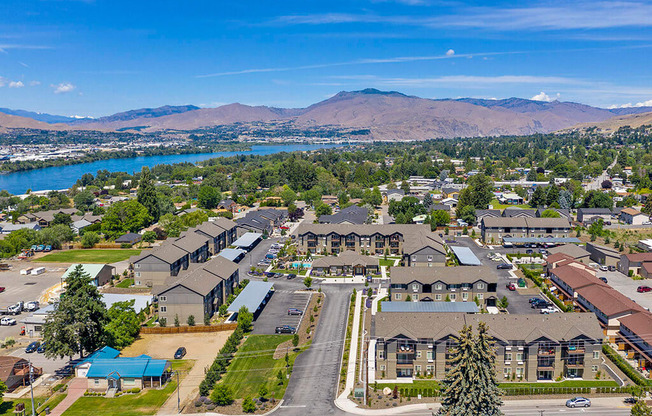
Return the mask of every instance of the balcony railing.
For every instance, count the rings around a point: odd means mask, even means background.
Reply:
[[[566,363],[566,366],[567,368],[578,369],[584,368],[584,363],[578,362],[574,362],[570,363]]]
[[[583,354],[585,353],[585,349],[582,347],[572,348],[574,347],[570,347],[567,349],[567,353],[570,355],[571,354]]]
[[[539,349],[538,352],[538,356],[554,356],[556,352],[555,349]]]

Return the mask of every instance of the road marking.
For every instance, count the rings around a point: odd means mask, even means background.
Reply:
[[[280,408],[305,408],[308,406],[304,405],[281,405]]]

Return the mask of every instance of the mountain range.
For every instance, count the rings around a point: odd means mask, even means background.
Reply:
[[[325,126],[358,129],[369,129],[372,140],[421,140],[433,138],[472,137],[486,137],[504,135],[524,135],[536,133],[547,133],[580,125],[585,126],[607,121],[613,118],[652,112],[652,107],[639,107],[607,109],[571,102],[552,101],[548,102],[516,98],[496,100],[467,98],[455,99],[429,99],[406,95],[395,91],[380,91],[372,88],[359,91],[341,92],[325,100],[304,108],[279,108],[263,106],[251,106],[235,103],[213,108],[201,108],[192,105],[170,106],[132,110],[94,119],[82,119],[16,110],[0,109],[0,127],[11,128],[74,129],[113,131],[134,128],[147,132],[166,130],[192,130],[205,127],[251,122],[290,122],[297,127],[306,128]]]

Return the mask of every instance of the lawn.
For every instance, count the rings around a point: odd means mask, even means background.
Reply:
[[[120,283],[116,284],[116,287],[123,288],[128,288],[132,285],[134,284],[134,279],[130,278],[129,278],[122,280]]]
[[[500,209],[502,210],[508,207],[514,207],[526,209],[532,209],[531,205],[526,204],[520,205],[510,205],[502,204],[496,199],[492,199],[490,203],[491,206],[492,204],[493,209]]]
[[[274,359],[273,354],[279,344],[291,339],[292,335],[250,335],[239,349],[234,359],[230,365],[222,381],[232,389],[235,398],[253,397],[257,396],[261,385],[266,384],[269,392],[277,399],[282,398],[287,386],[287,379],[282,386],[278,384],[277,375],[279,370],[286,371],[284,358]],[[290,365],[293,365],[295,360],[299,353],[289,350]]]
[[[33,262],[58,263],[112,263],[126,260],[132,256],[140,254],[141,250],[137,249],[74,249],[76,250],[56,251],[38,259],[33,260]]]
[[[394,259],[379,259],[379,266],[383,266],[390,267],[394,265],[395,261]]]
[[[19,403],[24,403],[27,416],[31,414],[31,398],[22,398],[20,399],[3,399],[0,405],[0,416],[9,415],[15,415],[14,410],[15,406]],[[67,393],[56,393],[52,396],[48,397],[35,397],[34,400],[36,405],[41,404],[37,409],[38,412],[43,412],[46,406],[52,410],[57,405],[66,397]]]

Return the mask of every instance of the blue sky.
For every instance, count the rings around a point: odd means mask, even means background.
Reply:
[[[232,102],[299,108],[327,98],[339,91],[373,87],[431,98],[466,97],[503,98],[512,96],[573,101],[607,107],[652,102],[652,2],[640,1],[461,2],[442,0],[254,1],[90,0],[3,0],[0,4],[0,106],[68,115],[99,116],[129,109],[174,104],[214,106]]]

